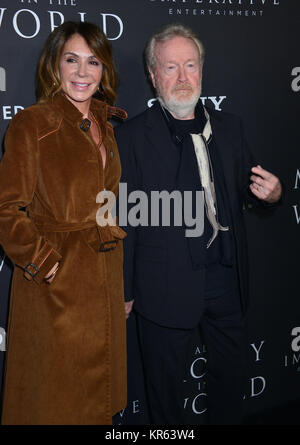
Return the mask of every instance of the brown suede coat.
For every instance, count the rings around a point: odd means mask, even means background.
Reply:
[[[107,156],[104,171],[100,152],[89,131],[81,131],[82,114],[62,94],[45,104],[37,104],[18,113],[11,122],[5,140],[5,153],[0,164],[0,243],[15,264],[10,305],[5,385],[2,424],[110,424],[114,414],[126,406],[126,349],[122,267],[123,258],[122,243],[125,233],[118,227],[101,227],[96,224],[96,213],[99,207],[96,201],[97,194],[105,189],[117,193],[121,170],[118,152],[111,125],[107,118],[122,111],[93,99],[91,110],[99,125]],[[44,278],[58,260],[60,267],[52,283],[47,285]],[[101,249],[115,246],[115,250],[101,251]]]

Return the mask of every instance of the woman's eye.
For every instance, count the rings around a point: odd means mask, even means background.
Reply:
[[[99,66],[99,62],[97,61],[92,61],[89,63],[95,66]]]
[[[69,63],[74,63],[77,61],[73,58],[68,58],[65,60]]]

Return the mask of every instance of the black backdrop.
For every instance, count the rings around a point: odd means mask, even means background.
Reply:
[[[295,417],[292,409],[300,399],[300,296],[298,290],[299,263],[300,177],[299,131],[300,101],[300,59],[299,54],[300,0],[0,0],[0,132],[2,141],[9,122],[18,109],[27,107],[35,101],[35,69],[42,45],[52,28],[67,20],[84,20],[96,23],[105,31],[113,46],[120,79],[118,102],[132,117],[150,105],[153,93],[146,80],[142,60],[142,53],[146,40],[161,25],[175,21],[185,23],[198,32],[206,48],[202,100],[209,106],[241,115],[252,150],[263,166],[280,176],[285,185],[285,203],[273,213],[266,216],[255,213],[246,216],[250,251],[251,303],[249,314],[249,356],[247,386],[245,397],[245,423],[291,423]],[[127,408],[114,419],[117,424],[147,424],[147,417],[138,347],[135,332],[135,319],[132,315],[128,321],[128,378],[129,396]],[[188,364],[188,373],[184,382],[186,398],[182,401],[186,409],[194,411],[195,423],[201,424],[205,417],[205,349],[199,338],[195,338],[195,348]],[[12,266],[4,252],[0,250],[0,377],[3,373],[5,355],[5,337]]]

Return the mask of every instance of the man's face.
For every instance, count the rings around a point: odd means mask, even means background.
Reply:
[[[183,37],[177,36],[163,43],[158,43],[155,48],[156,64],[155,72],[150,72],[153,84],[157,91],[158,96],[161,98],[163,103],[175,118],[184,119],[189,119],[194,117],[194,109],[196,104],[199,99],[201,92],[202,69],[198,47],[191,39]]]

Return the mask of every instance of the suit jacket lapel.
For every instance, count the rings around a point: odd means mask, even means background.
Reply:
[[[173,141],[168,127],[162,115],[159,102],[157,100],[148,112],[146,119],[146,137],[151,145],[151,150],[152,148],[161,164],[161,167],[165,173],[166,184],[168,184],[167,189],[173,189],[176,175],[180,159],[179,149]]]
[[[238,165],[235,164],[234,159],[235,159],[234,152],[234,135],[227,131],[226,127],[224,125],[222,117],[217,114],[214,110],[207,110],[210,116],[212,131],[212,135],[215,141],[224,176],[226,190],[229,201],[232,211],[239,204],[236,202],[237,190],[238,184],[236,183],[238,174]]]
[[[221,117],[216,114],[213,110],[208,110],[210,117],[211,124],[212,130],[212,135],[215,140],[218,150],[219,158],[220,158],[227,188],[230,190],[232,186],[232,178],[233,174],[232,161],[232,141],[229,134],[224,127]]]

